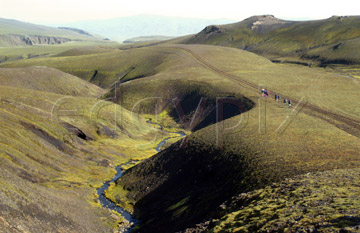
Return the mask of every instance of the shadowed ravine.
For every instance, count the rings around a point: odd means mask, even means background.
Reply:
[[[135,161],[131,160],[126,163],[121,164],[115,167],[115,169],[117,172],[113,178],[109,181],[106,181],[98,190],[97,188],[98,199],[103,207],[107,208],[111,210],[115,211],[120,214],[127,221],[119,230],[119,232],[125,232],[123,233],[131,232],[132,228],[137,225],[138,221],[137,219],[128,212],[121,207],[117,205],[112,200],[108,199],[105,195],[105,191],[109,188],[111,183],[116,181],[125,174],[125,172],[121,167],[129,164]],[[161,148],[166,142],[166,141],[175,137],[168,137],[164,139],[163,139],[155,148],[157,152],[161,152]],[[164,127],[164,126],[160,124],[152,122],[152,119],[148,119],[147,123],[157,125],[159,126],[162,131]],[[182,137],[187,135],[185,133],[181,131],[177,132],[173,132],[165,131],[167,132],[180,135],[177,137]]]

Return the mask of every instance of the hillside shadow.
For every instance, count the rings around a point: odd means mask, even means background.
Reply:
[[[187,148],[179,148],[179,142],[166,150],[156,155],[133,171],[139,175],[137,171],[146,171],[135,184],[125,185],[124,188],[128,190],[138,189],[145,185],[153,184],[142,191],[146,192],[139,195],[144,195],[135,205],[135,215],[145,224],[141,226],[141,232],[176,232],[184,229],[204,220],[208,216],[213,215],[219,205],[233,196],[240,190],[247,191],[250,187],[257,186],[256,181],[246,174],[252,174],[252,166],[249,166],[240,156],[233,154],[225,154],[221,151],[213,148],[201,149],[192,145],[187,145]]]
[[[254,107],[255,103],[251,100],[247,98],[243,97],[237,97],[232,95],[228,95],[216,97],[211,97],[201,94],[197,91],[193,91],[181,97],[179,101],[179,106],[170,105],[172,106],[170,109],[169,114],[177,123],[182,124],[183,127],[194,132],[223,120],[225,120],[235,116],[246,112],[250,110]]]
[[[246,190],[256,185],[256,181],[246,174],[252,174],[253,166],[249,166],[243,157],[238,154],[228,153],[214,147],[210,148],[190,141],[183,145],[181,140],[163,151],[155,155],[146,161],[127,171],[124,177],[120,178],[116,183],[123,186],[129,192],[126,197],[137,201],[134,207],[137,218],[143,221],[144,225],[141,225],[141,232],[175,232],[202,221],[207,216],[213,213],[219,205],[237,193],[239,189]],[[226,100],[249,101],[240,106],[225,102],[223,106],[224,120],[250,110],[255,104],[249,99],[237,99],[229,96]],[[210,99],[205,109],[207,114],[191,129],[195,131],[212,124],[216,123],[216,99]],[[191,119],[197,106],[194,102],[198,103],[203,96],[195,93],[191,93],[180,102],[187,117]],[[175,108],[171,113],[174,118],[178,115]]]

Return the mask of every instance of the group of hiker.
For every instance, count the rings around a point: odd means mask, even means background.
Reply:
[[[287,98],[286,96],[283,100],[283,102],[286,106],[286,103],[290,109],[291,108],[292,102],[292,100],[291,99],[287,99]],[[270,92],[266,89],[261,89],[261,91],[262,95],[266,98],[269,98]],[[281,102],[281,96],[279,94],[275,94],[275,101],[277,102]]]
[[[262,89],[261,92],[262,90],[262,95],[267,98],[269,97],[269,91],[266,89]]]

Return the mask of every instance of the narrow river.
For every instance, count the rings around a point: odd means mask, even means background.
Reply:
[[[105,192],[109,187],[112,182],[114,182],[124,175],[125,173],[121,167],[130,163],[134,161],[130,160],[128,162],[115,167],[116,172],[117,172],[113,178],[109,181],[106,181],[98,190],[97,188],[98,199],[103,207],[113,210],[119,213],[127,222],[124,226],[119,229],[119,232],[122,232],[127,233],[131,231],[136,224],[137,226],[138,220],[128,212],[121,207],[116,205],[116,204],[105,196]],[[175,137],[168,137],[164,139],[163,139],[155,148],[157,152],[160,152],[162,147],[169,139],[173,138]],[[182,137],[187,135],[185,133],[181,131],[177,132],[173,132],[165,131],[166,132],[179,135],[176,137]],[[147,123],[156,125],[160,127],[160,130],[163,130],[165,128],[160,124],[152,122],[152,119],[148,119]]]
[[[152,119],[148,119],[147,123],[159,126],[159,129],[169,133],[177,134],[180,135],[176,137],[183,137],[187,135],[182,131],[174,132],[172,132],[163,130],[164,128],[164,126],[158,123],[152,122]],[[156,148],[155,148],[157,152],[160,152],[162,147],[166,142],[167,141],[172,138],[175,138],[173,137],[169,137],[167,138],[166,138],[159,143]]]

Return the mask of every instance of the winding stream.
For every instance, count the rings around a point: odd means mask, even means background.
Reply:
[[[158,152],[162,151],[161,150],[161,148],[166,142],[167,141],[175,137],[169,137],[164,139],[157,145],[158,146],[154,149]],[[158,123],[154,122],[152,122],[152,119],[149,119],[147,122],[147,123],[159,126],[161,128],[159,129],[164,131],[164,126]],[[175,132],[165,131],[166,132],[180,135],[176,137],[182,137],[187,135],[182,131]]]
[[[97,188],[98,199],[103,207],[113,210],[117,212],[122,215],[122,216],[127,222],[122,228],[120,232],[130,232],[133,227],[138,223],[137,219],[135,218],[128,212],[121,207],[115,204],[112,200],[108,199],[105,195],[105,191],[109,188],[110,184],[110,183],[114,182],[124,175],[124,171],[121,168],[122,166],[127,165],[133,161],[129,161],[129,162],[116,166],[115,169],[117,173],[115,175],[110,181],[106,181],[98,190]]]
[[[132,160],[131,160],[126,163],[116,166],[115,169],[117,173],[115,175],[110,181],[106,181],[101,187],[97,189],[98,199],[103,207],[113,210],[117,212],[122,215],[122,217],[128,222],[118,230],[121,232],[127,233],[131,231],[136,224],[137,226],[138,220],[128,212],[121,207],[117,205],[112,201],[105,196],[105,192],[109,187],[111,183],[116,181],[117,180],[125,174],[125,172],[121,167],[125,165],[127,165],[133,162]],[[160,142],[155,149],[158,153],[159,151],[160,153],[162,146],[170,139],[175,137],[167,137]],[[152,122],[152,119],[148,119],[147,123],[157,125],[160,127],[160,131],[164,129],[164,126],[158,123],[156,123]],[[185,133],[181,131],[177,132],[173,132],[165,131],[166,132],[180,135],[177,137],[182,137],[187,135]]]

